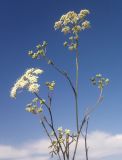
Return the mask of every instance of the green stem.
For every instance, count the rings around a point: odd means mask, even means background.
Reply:
[[[74,151],[72,160],[75,160],[76,153],[79,139],[81,131],[86,121],[86,117],[87,118],[85,115],[84,117],[81,124],[77,137]]]
[[[102,99],[100,98],[102,98],[102,94],[103,90],[102,91],[101,89],[100,94],[98,98],[97,103],[94,105],[96,106],[94,106],[86,113],[85,114],[80,127],[79,130],[76,141],[75,148],[72,160],[75,160],[76,153],[79,139],[81,131],[84,125],[88,120],[88,118],[93,111],[97,108],[100,103]],[[88,153],[87,152],[87,154],[88,154]]]
[[[78,140],[79,140],[80,133],[82,126],[82,124],[79,131],[79,122],[78,107],[78,85],[79,71],[78,55],[78,41],[76,41],[77,46],[76,51],[76,87],[75,85],[76,89],[75,87],[76,94],[75,99],[75,107],[76,111],[75,109],[76,113],[76,122],[77,132],[77,136],[75,148],[72,160],[76,159],[75,158],[77,148],[78,144]]]
[[[76,120],[77,132],[78,134],[79,128],[79,123],[78,110],[78,82],[79,70],[78,57],[78,48],[76,51],[76,90],[75,88],[76,92],[76,96],[75,99],[76,107],[75,105],[76,111]]]
[[[88,150],[87,139],[88,127],[88,122],[89,118],[88,117],[86,124],[85,137],[84,136],[85,144],[85,150],[86,160],[90,159],[88,157]]]

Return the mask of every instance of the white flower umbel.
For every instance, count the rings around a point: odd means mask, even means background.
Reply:
[[[38,75],[43,73],[43,70],[36,68],[32,68],[30,69],[29,69],[18,79],[14,85],[11,90],[10,95],[12,98],[16,98],[17,91],[21,89],[26,88],[29,92],[33,93],[35,92],[36,94],[39,90],[39,86],[41,85],[38,84],[38,80],[39,76]]]
[[[69,11],[69,12],[61,16],[61,17],[57,22],[56,21],[54,26],[55,30],[60,29],[62,30],[60,31],[65,33],[63,34],[72,33],[72,29],[73,27],[77,28],[78,30],[76,30],[77,33],[81,31],[82,29],[82,28],[79,29],[80,28],[78,27],[82,27],[82,23],[84,22],[87,15],[90,14],[90,11],[86,9],[82,10],[78,13],[78,14],[73,11]],[[88,26],[90,23],[88,20],[87,22]],[[84,27],[83,29],[87,29],[89,27]],[[85,23],[86,25],[86,22]]]

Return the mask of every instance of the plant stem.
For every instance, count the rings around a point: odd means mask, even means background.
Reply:
[[[51,142],[52,144],[52,140],[49,133],[48,132],[48,131],[42,119],[41,121],[42,125],[45,131]]]
[[[99,105],[101,102],[103,98],[102,96],[103,90],[102,88],[100,91],[100,94],[95,105],[88,110],[88,112],[86,112],[83,119],[80,127],[78,133],[77,137],[76,142],[75,148],[72,160],[75,160],[75,157],[77,149],[79,138],[81,131],[85,123],[86,122],[87,122],[90,115]],[[87,153],[86,152],[87,155],[87,159],[88,157],[88,150]]]
[[[77,136],[76,143],[73,156],[72,160],[76,159],[75,158],[77,148],[78,144],[79,136],[80,136],[79,125],[78,112],[78,68],[79,70],[78,66],[79,68],[78,63],[78,48],[76,51],[76,89],[75,87],[76,93],[75,100],[76,106],[75,104],[76,114],[76,121],[77,133],[78,135]],[[81,128],[82,130],[82,127]]]
[[[89,109],[86,113],[87,117],[88,116],[93,112],[94,112],[97,107],[98,107],[101,102],[102,102],[103,98],[102,93],[103,95],[103,89],[101,89],[100,92],[99,96],[95,105],[89,108]]]
[[[52,144],[53,141],[45,125],[42,118],[41,117],[41,122],[44,129]],[[61,160],[60,153],[58,151],[57,154],[59,158],[59,160]]]
[[[76,92],[76,95],[75,100],[76,104],[75,109],[76,107],[76,120],[77,132],[78,134],[79,128],[79,123],[78,110],[78,75],[79,77],[78,73],[79,75],[79,70],[78,57],[78,49],[76,49],[76,90],[75,88]]]
[[[88,160],[88,152],[87,139],[88,127],[88,122],[89,118],[88,117],[86,124],[85,137],[84,136],[85,142],[85,150],[86,156],[86,160]]]
[[[50,106],[45,102],[44,103],[44,104],[48,110],[50,117],[51,121],[51,125],[46,118],[47,117],[44,118],[46,122],[52,130],[54,133],[56,139],[58,143],[62,153],[63,157],[64,160],[65,160],[65,154],[62,147],[60,141],[59,143],[58,137],[55,130],[53,120],[53,118]],[[37,97],[38,98],[41,100],[43,100],[36,92],[35,94]],[[50,102],[50,104],[51,104],[51,103]]]
[[[79,139],[81,131],[86,121],[86,117],[87,118],[85,115],[84,117],[81,124],[79,131],[77,136],[76,143],[74,151],[72,160],[75,160],[76,153]]]
[[[51,60],[46,56],[42,57],[47,61],[47,64],[50,60],[50,65],[58,72],[66,78],[70,85],[73,91],[74,95],[75,97],[76,95],[75,87],[74,87],[70,77],[69,76],[67,72],[61,69]]]

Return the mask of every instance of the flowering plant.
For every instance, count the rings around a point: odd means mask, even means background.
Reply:
[[[60,127],[56,130],[54,122],[54,117],[52,111],[52,96],[51,92],[53,92],[55,87],[55,81],[49,82],[44,83],[49,90],[48,97],[49,102],[46,102],[39,94],[39,88],[40,86],[38,81],[39,75],[45,72],[41,69],[37,68],[31,68],[26,71],[17,81],[12,88],[10,94],[12,98],[16,98],[17,92],[19,90],[25,89],[35,95],[35,97],[32,102],[27,105],[25,110],[34,114],[40,115],[40,121],[50,141],[50,153],[52,157],[57,156],[59,160],[71,160],[69,159],[76,160],[76,153],[80,136],[84,137],[85,147],[85,154],[86,160],[88,160],[88,151],[87,140],[88,124],[90,115],[98,106],[101,102],[103,98],[103,92],[104,86],[109,83],[109,78],[104,78],[101,74],[97,74],[90,79],[93,85],[98,87],[100,94],[98,99],[95,105],[87,109],[83,117],[82,121],[79,121],[78,102],[78,96],[79,62],[79,40],[80,32],[90,28],[90,21],[86,20],[86,16],[90,14],[90,10],[84,9],[78,13],[71,11],[62,16],[59,21],[55,22],[54,29],[59,30],[65,34],[69,35],[68,40],[64,42],[64,47],[68,47],[69,51],[75,52],[76,56],[76,78],[75,85],[67,72],[59,68],[47,55],[46,49],[48,44],[45,40],[43,43],[36,46],[36,50],[32,52],[32,50],[28,52],[29,56],[34,59],[38,59],[42,58],[58,72],[65,77],[69,84],[73,92],[75,102],[74,109],[75,107],[76,127],[76,132],[72,132],[68,129],[64,129]],[[49,116],[45,115],[43,110],[47,109]],[[71,146],[75,147],[74,148],[71,154]]]

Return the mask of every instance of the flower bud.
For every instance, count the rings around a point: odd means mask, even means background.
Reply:
[[[28,55],[32,56],[33,55],[33,51],[32,50],[28,52]]]
[[[40,44],[36,46],[37,49],[41,49],[42,47]]]
[[[68,44],[68,42],[65,41],[64,44],[65,48]]]
[[[107,84],[111,81],[107,78],[106,80],[105,80],[106,85]]]
[[[41,107],[39,108],[38,109],[38,113],[41,113],[43,111]]]

